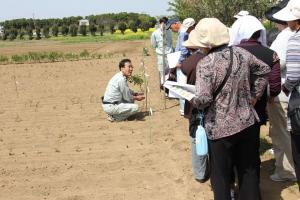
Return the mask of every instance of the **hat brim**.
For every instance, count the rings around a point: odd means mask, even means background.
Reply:
[[[166,26],[166,30],[169,30],[172,24],[167,24]]]
[[[274,18],[282,21],[293,21],[299,19],[299,18],[293,15],[290,11],[288,7],[286,7],[284,8],[273,15]]]
[[[273,16],[273,14],[277,13],[280,9],[281,11],[281,8],[277,7],[273,7],[271,8],[265,12],[265,15],[266,17],[269,21],[284,25],[286,25],[286,22],[281,20],[275,19]]]
[[[195,43],[191,42],[192,41],[188,39],[188,40],[183,43],[183,47],[184,46],[187,48],[197,49],[203,47],[207,47],[207,45],[205,45],[199,42]]]

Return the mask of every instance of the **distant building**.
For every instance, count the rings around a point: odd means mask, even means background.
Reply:
[[[89,26],[89,20],[85,19],[81,19],[80,21],[79,19],[79,26]]]

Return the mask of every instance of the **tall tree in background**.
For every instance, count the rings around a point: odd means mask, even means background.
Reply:
[[[235,20],[233,16],[241,10],[247,10],[250,14],[259,18],[263,18],[266,10],[277,2],[277,0],[257,0],[255,1],[243,0],[187,0],[173,0],[169,2],[170,10],[174,12],[177,17],[181,20],[188,17],[193,17],[197,21],[205,17],[215,17],[219,19],[229,27]]]
[[[10,31],[9,35],[9,39],[12,40],[16,39],[18,35],[18,29],[14,28],[13,27]]]
[[[69,27],[67,25],[63,25],[61,28],[61,32],[63,36],[67,36],[69,32]]]
[[[97,26],[93,23],[92,22],[89,26],[89,30],[92,36],[96,36],[97,28]]]
[[[25,29],[21,29],[19,32],[19,39],[22,40],[23,40],[26,33],[24,30]]]
[[[116,30],[115,31],[115,26],[112,22],[109,26],[110,32],[112,34],[114,34]]]
[[[50,38],[49,32],[50,34],[50,30],[49,26],[44,26],[42,31],[45,38]]]
[[[98,27],[99,33],[100,31],[100,36],[104,36],[103,35],[105,29],[105,26],[103,24],[99,24]]]
[[[70,25],[69,31],[71,36],[73,37],[77,36],[78,32],[78,26],[75,24],[71,24],[73,25]]]
[[[132,31],[136,33],[138,28],[138,23],[135,21],[130,21],[129,23],[129,27]]]
[[[122,34],[124,34],[126,29],[127,29],[127,25],[123,22],[120,22],[118,25],[118,29],[120,30]]]
[[[59,28],[58,25],[54,24],[56,25],[53,25],[51,31],[52,31],[52,35],[56,37],[57,37],[59,32]]]
[[[38,27],[36,27],[36,40],[40,40],[41,38],[41,29]]]
[[[87,34],[87,26],[85,25],[81,25],[79,28],[79,33],[84,36],[88,35]]]
[[[28,26],[26,30],[28,37],[29,40],[32,40],[33,38],[33,28],[30,26]]]

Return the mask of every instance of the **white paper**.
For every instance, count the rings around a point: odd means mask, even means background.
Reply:
[[[164,85],[164,87],[168,88],[171,94],[174,93],[175,98],[176,96],[182,98],[187,99],[189,101],[193,98],[195,97],[195,87],[194,85],[178,83],[179,82],[167,81],[166,81]]]
[[[177,63],[178,63],[181,53],[181,51],[177,51],[177,52],[167,54],[167,59],[169,67],[170,68],[175,68]]]

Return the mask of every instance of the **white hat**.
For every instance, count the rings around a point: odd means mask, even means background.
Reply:
[[[262,23],[255,17],[250,15],[239,18],[235,21],[230,30],[230,39],[229,46],[236,45],[240,44],[242,40],[249,40],[253,34],[257,31],[260,31],[260,36],[258,39],[265,47],[266,45],[266,30]]]
[[[185,46],[191,48],[207,47],[210,48],[220,46],[229,42],[229,37],[228,28],[221,22],[218,19],[214,18],[202,18],[196,26],[194,30],[191,32],[187,41],[182,44]]]
[[[237,19],[241,17],[249,15],[249,12],[244,10],[241,10],[238,14],[234,15],[234,18],[238,18]]]
[[[286,7],[285,7],[273,15],[274,18],[284,21],[293,21],[299,19],[300,19],[300,1],[298,0],[290,0]]]
[[[189,28],[195,24],[195,20],[192,18],[186,18],[185,20],[184,18],[182,25],[185,31]]]

